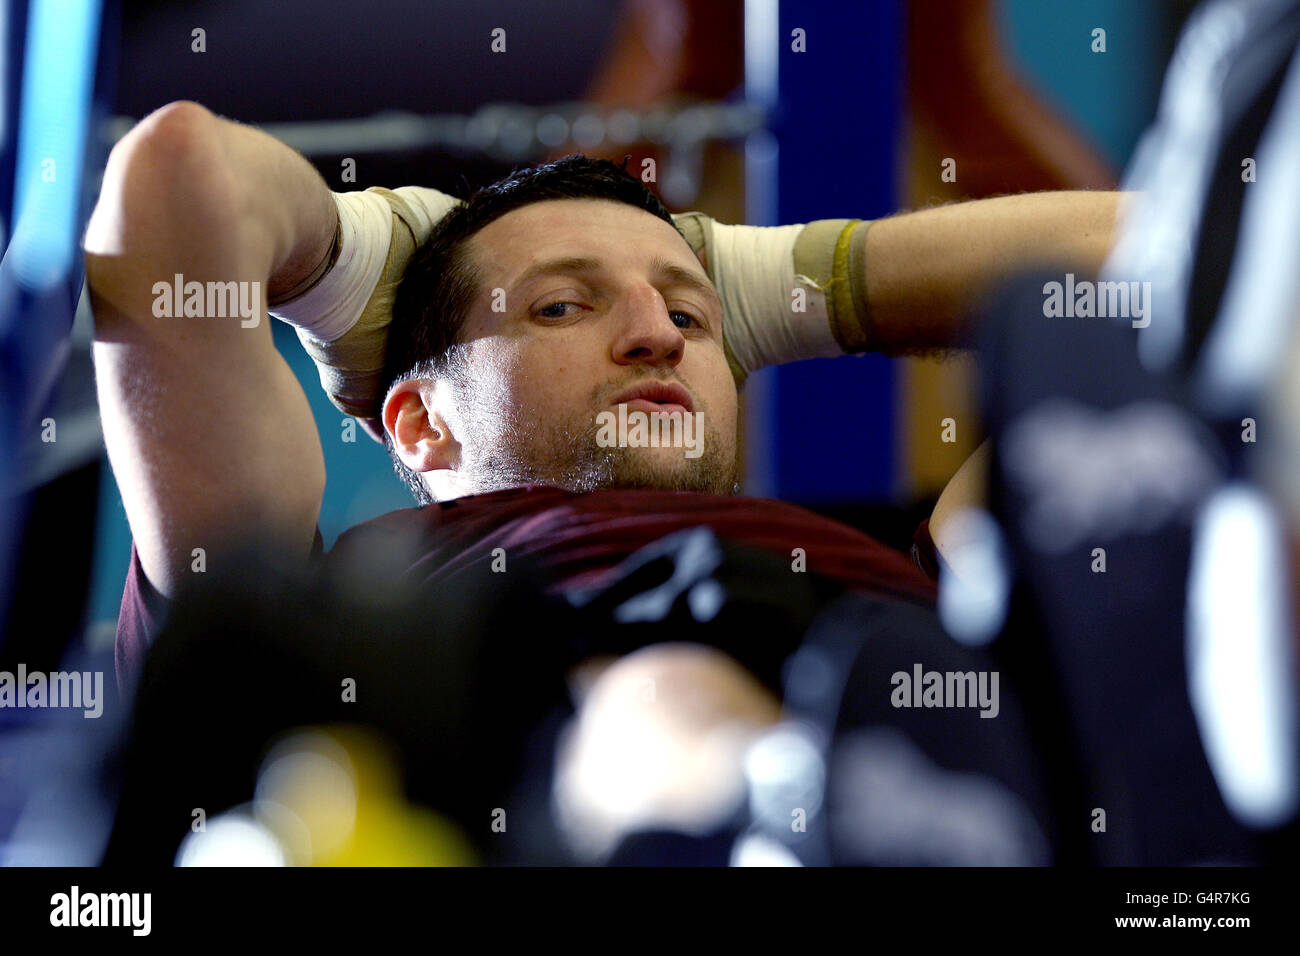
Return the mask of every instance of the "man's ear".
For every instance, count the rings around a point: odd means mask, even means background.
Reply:
[[[382,414],[384,428],[391,438],[396,452],[401,461],[414,472],[421,473],[453,467],[458,461],[459,445],[436,406],[434,398],[435,390],[432,383],[413,379],[398,384],[386,399]]]

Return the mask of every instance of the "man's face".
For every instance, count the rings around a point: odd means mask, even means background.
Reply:
[[[553,200],[527,205],[485,226],[467,244],[480,278],[461,339],[465,344],[460,373],[425,393],[435,431],[440,418],[452,442],[425,477],[438,499],[535,482],[579,491],[626,486],[732,494],[736,479],[737,391],[723,354],[721,303],[695,255],[669,222],[617,201]],[[677,447],[628,447],[641,442],[631,430],[618,428],[618,404],[627,403],[628,425],[644,412],[643,424],[662,426],[660,403],[696,431],[675,429]],[[652,385],[648,398],[636,401],[626,393]]]

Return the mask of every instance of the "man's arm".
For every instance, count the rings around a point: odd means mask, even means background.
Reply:
[[[676,214],[674,221],[705,266],[720,295],[727,320],[724,337],[728,361],[739,386],[758,368],[806,359],[872,351],[901,354],[949,348],[960,342],[962,320],[998,281],[1021,270],[1044,266],[1094,272],[1100,268],[1113,242],[1121,192],[1070,191],[1037,193],[962,202],[869,221],[841,217],[775,227],[722,224],[699,212]]]
[[[307,554],[313,542],[325,480],[323,453],[306,396],[274,345],[265,306],[267,296],[292,287],[328,254],[338,215],[325,183],[303,157],[264,133],[219,118],[195,103],[177,102],[160,109],[138,124],[112,151],[84,243],[87,279],[95,322],[94,362],[106,444],[144,571],[156,588],[169,597],[190,567],[192,548],[207,548],[242,528],[256,528],[292,551]],[[258,283],[254,325],[239,317],[155,316],[155,283],[173,284],[178,273],[185,282]]]
[[[1038,192],[967,202],[903,214],[873,223],[866,239],[868,306],[883,350],[889,354],[954,346],[963,321],[979,295],[1017,271],[1040,265],[1060,266],[1091,274],[1098,273],[1114,242],[1117,213],[1123,192]],[[945,487],[929,520],[929,532],[939,554],[952,564],[952,518],[966,507],[985,507],[989,447],[986,441],[970,456]]]
[[[906,213],[873,222],[865,240],[868,310],[881,350],[889,354],[951,347],[956,343],[963,318],[981,294],[1015,272],[1039,265],[1056,266],[1096,274],[1113,245],[1117,209],[1123,192],[1069,191],[1035,193],[970,201]]]

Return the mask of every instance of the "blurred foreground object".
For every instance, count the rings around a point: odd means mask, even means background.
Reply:
[[[263,830],[286,865],[337,866],[472,866],[477,861],[467,838],[440,815],[406,801],[392,747],[367,728],[343,725],[302,729],[285,736],[272,746],[260,770],[250,818],[242,817],[246,826]],[[249,865],[256,862],[261,847],[250,848],[223,837],[230,821],[242,819],[237,810],[217,817],[211,828],[191,833],[180,846],[177,865]]]

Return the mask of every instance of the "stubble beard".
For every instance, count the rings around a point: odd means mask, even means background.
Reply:
[[[542,422],[488,400],[480,390],[460,390],[461,431],[465,434],[458,478],[476,494],[529,484],[543,484],[579,493],[602,489],[648,489],[730,495],[739,493],[734,452],[729,454],[720,434],[708,426],[709,416],[701,416],[706,428],[699,457],[687,458],[684,449],[674,449],[671,458],[657,448],[603,447],[596,441],[600,428],[593,413],[590,419],[565,422]]]

